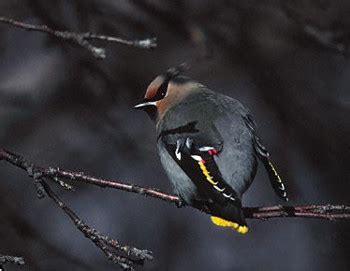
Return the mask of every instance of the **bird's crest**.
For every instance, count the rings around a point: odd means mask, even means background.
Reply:
[[[190,68],[190,66],[186,63],[185,62],[178,65],[179,66],[172,67],[167,70],[165,74],[166,80],[171,80],[173,78],[178,76],[182,74]]]

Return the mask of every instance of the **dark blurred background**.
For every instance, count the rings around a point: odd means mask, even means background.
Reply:
[[[214,89],[238,99],[251,110],[258,125],[258,132],[268,148],[290,192],[290,204],[350,204],[349,190],[350,132],[350,64],[348,53],[350,42],[350,2],[346,0],[255,1],[245,0],[230,1],[94,0],[0,0],[0,15],[35,24],[46,24],[55,29],[105,34],[130,38],[157,37],[159,46],[152,51],[105,43],[96,44],[107,48],[107,59],[98,61],[86,50],[41,33],[35,33],[0,24],[0,146],[22,154],[41,165],[56,166],[170,191],[171,187],[160,165],[156,145],[154,125],[145,114],[131,109],[142,97],[149,81],[169,67],[187,61],[193,63],[188,75]],[[251,231],[244,236],[212,226],[208,216],[189,208],[180,209],[163,202],[128,193],[78,184],[74,193],[53,187],[84,220],[102,232],[132,245],[153,250],[155,259],[140,270],[350,270],[350,231],[348,222],[332,222],[307,219],[273,219],[266,221],[249,221]],[[25,173],[5,163],[0,163],[0,253],[25,257],[26,263],[22,270],[117,270],[93,244],[82,236],[63,213],[48,199],[38,200],[31,181]],[[274,194],[264,171],[260,168],[254,183],[242,202],[248,206],[264,206],[282,204]],[[9,270],[20,270],[18,266],[7,266]]]

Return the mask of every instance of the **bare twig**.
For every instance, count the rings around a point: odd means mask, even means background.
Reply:
[[[313,25],[309,24],[307,24],[304,28],[305,33],[307,34],[317,42],[323,46],[341,54],[346,54],[348,49],[345,38],[346,36],[346,32],[337,32],[333,30],[323,30]]]
[[[143,250],[127,245],[121,245],[118,241],[100,233],[96,230],[92,228],[83,221],[79,217],[74,211],[67,206],[51,188],[45,180],[46,177],[57,181],[57,178],[48,176],[43,168],[35,166],[34,164],[20,156],[11,153],[4,150],[0,150],[0,160],[6,159],[5,160],[27,171],[28,175],[34,179],[34,183],[38,193],[39,198],[41,198],[46,194],[58,205],[73,222],[76,227],[80,231],[99,248],[100,248],[109,260],[127,270],[134,270],[134,265],[143,265],[145,260],[151,260],[153,257],[151,251]],[[59,185],[63,185],[61,181]],[[1,267],[1,260],[0,265]]]
[[[89,239],[98,247],[103,251],[107,258],[116,264],[120,265],[123,269],[128,270],[133,270],[133,266],[136,264],[143,265],[145,259],[152,260],[152,252],[145,250],[141,250],[134,247],[129,246],[125,245],[121,245],[118,241],[111,238],[100,233],[96,230],[92,228],[79,218],[77,214],[66,205],[50,187],[46,182],[42,180],[41,183],[44,189],[47,194],[68,216],[73,222],[76,227]],[[115,253],[120,251],[122,254]]]
[[[88,40],[97,40],[118,43],[143,49],[154,49],[157,45],[156,38],[151,38],[140,40],[127,40],[122,38],[102,35],[94,34],[89,32],[83,33],[78,33],[67,31],[60,31],[52,29],[45,25],[35,25],[13,20],[9,18],[0,16],[0,23],[4,23],[20,28],[30,31],[35,31],[47,33],[65,41],[69,41],[90,51],[96,59],[103,59],[107,56],[104,48],[93,46]]]
[[[265,219],[281,217],[317,218],[322,219],[333,220],[350,219],[350,206],[340,205],[316,205],[294,206],[282,206],[260,207],[244,207],[244,213],[246,218],[255,219]],[[47,168],[34,166],[37,171],[41,173],[43,177],[51,179],[57,182],[57,180],[62,179],[91,184],[101,187],[106,188],[106,187],[125,191],[144,195],[163,200],[167,202],[175,204],[182,207],[183,203],[178,196],[162,192],[153,188],[147,188],[132,184],[125,183],[114,180],[107,180],[90,176],[80,172],[73,172],[64,170],[57,168]],[[18,167],[28,171],[28,165],[33,165],[33,163],[18,155],[12,153],[3,149],[0,149],[0,160],[4,160]],[[197,206],[191,206],[205,212],[209,212],[203,206],[199,205]]]
[[[0,255],[0,271],[4,271],[6,269],[3,266],[8,263],[12,264],[23,265],[25,264],[24,258],[23,257],[19,257],[11,256]]]
[[[315,205],[293,206],[283,206],[259,207],[255,207],[245,208],[244,212],[246,217],[251,218],[264,219],[280,217],[290,217],[313,218],[317,218],[322,219],[333,220],[350,219],[350,206],[340,205],[332,205],[328,204],[326,205]]]
[[[349,50],[350,38],[349,40],[350,34],[346,27],[342,29],[331,29],[333,28],[325,29],[320,27],[313,23],[307,18],[298,13],[296,9],[289,5],[287,1],[283,1],[282,4],[282,9],[288,18],[292,20],[309,38],[323,47],[333,51],[340,54],[347,55]]]

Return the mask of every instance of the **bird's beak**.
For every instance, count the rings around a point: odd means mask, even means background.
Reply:
[[[134,106],[134,109],[142,109],[149,106],[156,106],[156,102],[154,101],[144,101]]]

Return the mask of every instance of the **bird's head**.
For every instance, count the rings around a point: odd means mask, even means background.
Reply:
[[[158,76],[151,82],[146,91],[143,101],[135,106],[133,107],[136,109],[142,109],[147,112],[151,119],[155,120],[159,120],[164,116],[165,112],[178,103],[182,101],[185,97],[196,89],[197,89],[200,84],[188,78],[181,75],[183,67],[179,66],[181,67],[171,68],[164,74]]]

